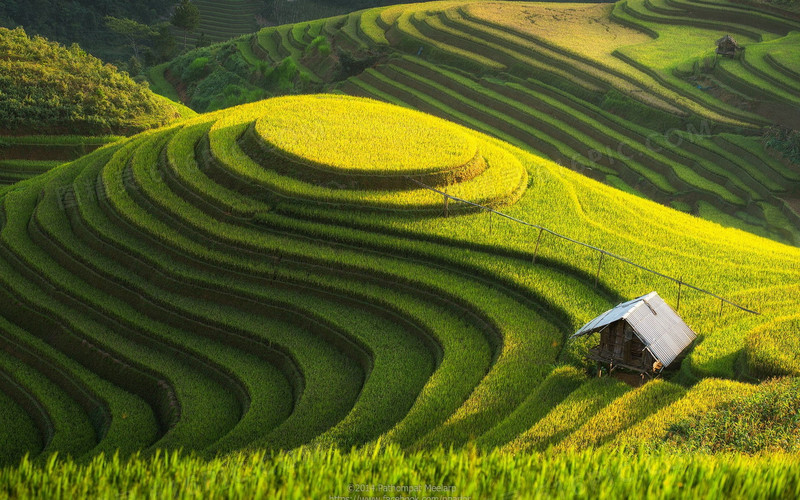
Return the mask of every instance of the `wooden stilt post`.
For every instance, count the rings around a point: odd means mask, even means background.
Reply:
[[[598,284],[600,271],[605,253],[601,251],[600,253],[600,257],[596,274],[594,286],[596,288]]]
[[[533,256],[532,263],[535,263],[537,257],[541,239],[542,237],[543,232],[543,228],[540,227],[539,232],[537,239]]]
[[[682,277],[681,277],[678,282],[678,294],[677,301],[676,312],[679,311],[680,307],[681,298],[682,282]]]

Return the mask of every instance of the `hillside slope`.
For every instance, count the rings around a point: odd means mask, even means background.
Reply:
[[[797,311],[800,250],[689,216],[603,185],[501,141],[427,115],[362,98],[320,95],[272,99],[204,115],[118,142],[0,193],[0,336],[10,348],[0,355],[0,373],[13,374],[4,389],[27,412],[8,413],[19,432],[19,450],[40,443],[31,453],[91,456],[103,452],[184,448],[208,455],[246,448],[289,449],[306,444],[348,447],[377,440],[413,449],[459,446],[486,434],[497,445],[522,441],[524,449],[543,449],[569,438],[594,413],[637,408],[621,422],[606,414],[607,435],[590,438],[603,443],[627,428],[653,443],[664,441],[670,424],[754,393],[754,386],[729,379],[798,374],[796,357],[787,363],[784,355],[799,352],[796,332],[785,333]],[[619,301],[655,290],[677,307],[678,284],[614,258],[614,253],[760,312],[756,316],[684,286],[679,311],[700,336],[677,377],[687,388],[656,384],[641,396],[625,396],[632,389],[608,379],[583,380],[579,372],[588,343],[565,341],[578,326]],[[535,229],[420,187],[420,180],[445,192],[604,249],[606,254]],[[661,404],[640,408],[651,392],[661,394]],[[772,351],[773,338],[780,338],[786,348]],[[568,380],[562,395],[549,393]],[[636,426],[650,417],[660,424]],[[571,373],[557,365],[576,364]]]
[[[198,110],[213,110],[273,95],[324,91],[371,97],[429,112],[494,136],[608,184],[715,221],[788,242],[800,242],[800,217],[794,208],[800,198],[800,166],[763,146],[763,131],[772,124],[795,128],[800,104],[794,87],[792,49],[798,21],[719,2],[680,2],[669,10],[652,2],[627,1],[614,4],[570,4],[510,2],[436,2],[377,8],[320,20],[263,29],[255,35],[192,52],[168,64],[158,81],[174,84],[184,102]],[[730,31],[747,50],[735,60],[714,57],[715,40]]]
[[[0,28],[0,144],[0,184],[12,183],[47,170],[57,164],[72,160],[118,138],[160,126],[195,113],[187,108],[153,93],[144,85],[135,82],[127,75],[89,55],[76,46],[67,48],[39,37],[29,38],[22,28],[11,30]]]
[[[0,28],[0,89],[5,97],[0,103],[1,133],[20,135],[24,133],[77,133],[88,134],[111,133],[121,134],[137,132],[162,125],[182,116],[179,107],[152,94],[145,86],[135,83],[125,74],[89,55],[76,46],[67,48],[39,37],[29,38],[22,28],[11,30]]]

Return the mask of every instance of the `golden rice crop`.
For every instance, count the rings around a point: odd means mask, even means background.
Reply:
[[[300,160],[317,165],[358,173],[400,173],[410,175],[454,169],[466,163],[477,154],[477,142],[460,127],[431,115],[369,99],[328,95],[290,96],[269,100],[264,110],[265,116],[256,121],[256,131],[271,146]]]
[[[722,403],[729,401],[740,395],[752,393],[755,389],[753,385],[726,380],[708,378],[701,381],[689,390],[684,397],[664,408],[652,414],[635,425],[617,435],[608,445],[612,447],[636,448],[641,444],[652,445],[662,443],[671,425],[675,424],[684,419],[700,415]]]

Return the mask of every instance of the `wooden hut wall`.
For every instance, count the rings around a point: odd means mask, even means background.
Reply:
[[[635,367],[642,367],[645,345],[636,334],[631,326],[625,323],[624,328],[625,335],[624,333],[625,342],[622,362]]]
[[[622,354],[623,342],[622,334],[623,336],[623,322],[619,321],[611,324],[600,332],[600,340],[599,353],[600,357],[608,360],[619,359],[619,356]]]
[[[630,367],[647,371],[652,370],[652,365],[655,360],[631,326],[622,320],[612,324],[600,331],[600,342],[597,354],[600,360],[607,362],[621,363]]]

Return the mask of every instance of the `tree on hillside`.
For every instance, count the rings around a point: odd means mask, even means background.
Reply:
[[[152,45],[155,56],[158,62],[166,61],[174,57],[176,50],[176,41],[170,28],[170,23],[163,23],[154,26],[156,33],[152,39]]]
[[[139,54],[137,42],[154,36],[158,33],[149,26],[127,18],[118,18],[107,15],[104,19],[107,27],[113,32],[124,37],[131,46],[133,50],[135,59],[139,60]]]
[[[119,62],[129,57],[127,53],[121,54],[115,41],[117,35],[107,28],[105,16],[131,19],[144,24],[153,23],[171,13],[172,7],[178,0],[167,2],[162,0],[0,0],[0,26],[24,26],[28,34],[40,35],[52,40],[59,40],[66,44],[77,43],[88,51],[110,62]],[[140,58],[143,58],[142,43],[138,42]]]
[[[189,0],[182,0],[176,7],[170,22],[178,28],[184,31],[184,50],[186,50],[186,38],[189,32],[193,32],[197,27],[199,23],[199,9]]]

